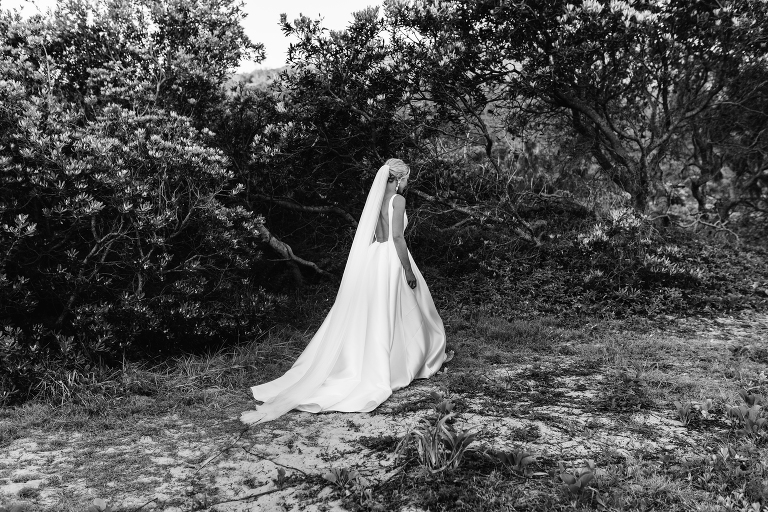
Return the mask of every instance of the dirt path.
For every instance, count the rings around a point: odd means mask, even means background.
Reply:
[[[291,413],[273,423],[244,430],[237,420],[240,412],[252,405],[245,394],[216,389],[204,390],[210,406],[206,414],[195,414],[193,408],[174,414],[142,413],[153,408],[151,397],[131,397],[127,408],[134,413],[115,418],[59,418],[55,409],[42,407],[26,411],[29,428],[0,449],[0,504],[24,503],[26,510],[80,511],[96,497],[128,510],[163,510],[167,512],[214,509],[218,511],[274,510],[343,510],[340,493],[320,476],[332,468],[355,468],[374,486],[398,473],[394,452],[395,442],[432,409],[431,392],[447,389],[459,413],[457,425],[477,431],[479,448],[507,449],[519,445],[536,454],[538,467],[545,474],[562,462],[571,466],[587,459],[635,459],[642,456],[666,454],[681,459],[696,455],[708,436],[728,429],[723,410],[705,422],[684,426],[669,403],[674,399],[733,401],[739,381],[727,388],[722,382],[736,368],[759,385],[761,364],[764,378],[768,351],[768,315],[751,314],[746,317],[671,321],[665,327],[630,333],[609,329],[596,339],[562,340],[548,353],[523,353],[516,362],[488,365],[486,371],[463,371],[457,361],[430,381],[420,381],[397,393],[372,414],[325,414]]]

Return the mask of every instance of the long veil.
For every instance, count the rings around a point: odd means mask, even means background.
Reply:
[[[344,332],[346,326],[352,322],[356,303],[356,289],[365,281],[366,252],[372,241],[389,174],[389,166],[383,165],[378,171],[371,187],[356,231],[336,298],[332,308],[321,327],[310,342],[304,352],[308,356],[314,355],[307,369],[303,374],[293,376],[289,385],[263,404],[256,410],[243,412],[240,418],[242,422],[249,424],[263,423],[277,418],[296,407],[322,385],[331,373],[339,357],[345,337]],[[302,357],[294,365],[295,370]]]

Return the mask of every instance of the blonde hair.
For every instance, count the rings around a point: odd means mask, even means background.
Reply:
[[[396,190],[399,191],[400,181],[404,178],[408,177],[410,173],[410,169],[402,160],[394,158],[389,158],[385,163],[389,168],[389,173],[388,182],[392,182],[397,181],[397,186]]]

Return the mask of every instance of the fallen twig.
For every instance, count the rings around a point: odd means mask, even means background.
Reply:
[[[298,472],[305,476],[309,476],[308,474],[300,469],[277,462],[267,457],[257,453],[251,451],[247,448],[243,447],[244,451],[249,454],[257,457],[263,460],[266,460],[278,466]]]
[[[133,509],[133,511],[131,512],[137,512],[144,508],[146,506],[155,501],[156,501],[157,498],[152,498],[152,499],[143,504],[137,508]]]
[[[217,505],[228,503],[238,502],[245,501],[256,498],[276,492],[284,489],[281,488],[277,488],[245,496],[239,498],[235,498],[227,500],[220,501],[215,503],[208,503],[203,505],[199,505],[194,508],[188,510],[185,512],[194,512],[205,509],[209,509]]]
[[[212,456],[205,460],[200,467],[195,470],[195,474],[197,473],[213,460],[226,451],[233,447],[248,430],[248,428],[244,428],[237,437],[232,443],[227,446],[223,448]]]

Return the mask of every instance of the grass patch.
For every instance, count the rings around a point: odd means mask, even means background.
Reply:
[[[542,319],[526,320],[518,319],[508,320],[499,317],[483,316],[478,319],[475,327],[477,334],[488,342],[500,348],[511,350],[524,348],[538,352],[549,350],[555,341],[562,338],[566,335],[566,330],[558,329],[549,324],[548,320]]]

